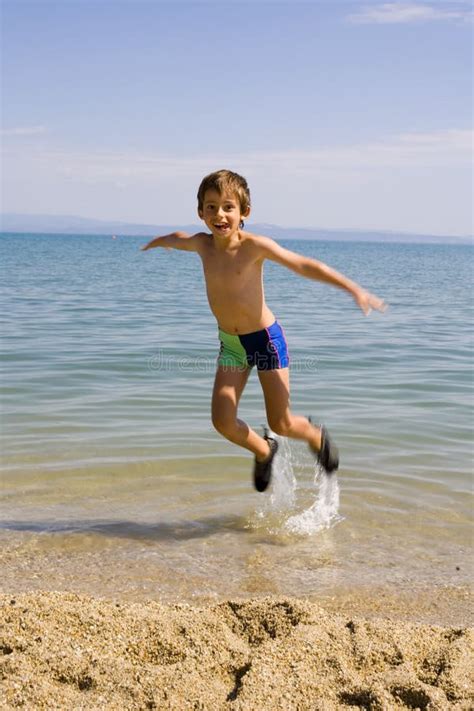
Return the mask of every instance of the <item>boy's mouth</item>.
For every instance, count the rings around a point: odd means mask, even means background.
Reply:
[[[216,229],[220,231],[224,231],[228,229],[229,229],[230,226],[226,223],[218,223],[214,224],[215,229]]]

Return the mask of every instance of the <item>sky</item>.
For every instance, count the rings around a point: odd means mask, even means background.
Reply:
[[[404,2],[267,0],[203,2],[144,0],[2,0],[2,211],[26,214],[66,214],[92,218],[164,225],[197,223],[196,192],[203,175],[225,167],[245,175],[253,197],[251,221],[293,227],[383,230],[439,235],[472,235],[472,5],[464,1]]]

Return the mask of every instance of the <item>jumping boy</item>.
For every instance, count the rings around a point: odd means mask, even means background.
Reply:
[[[385,310],[384,302],[327,265],[284,248],[271,239],[244,231],[243,219],[250,215],[250,192],[246,181],[242,176],[227,170],[221,170],[204,177],[198,191],[198,214],[210,232],[189,235],[181,231],[154,238],[142,250],[158,247],[171,248],[198,253],[202,261],[209,305],[218,323],[220,347],[212,399],[212,422],[217,431],[229,440],[251,451],[255,455],[254,482],[257,491],[264,491],[270,482],[273,460],[278,448],[278,442],[265,431],[263,438],[237,417],[238,405],[252,367],[256,365],[264,397],[269,427],[278,435],[305,440],[327,474],[335,471],[339,465],[338,451],[325,426],[316,427],[309,418],[292,414],[290,407],[289,364],[288,349],[283,330],[265,301],[262,274],[264,259],[274,261],[304,277],[325,282],[348,291],[366,315],[373,309]]]

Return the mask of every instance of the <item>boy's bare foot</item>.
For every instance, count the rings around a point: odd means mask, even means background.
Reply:
[[[264,437],[269,445],[270,451],[267,457],[263,461],[259,461],[255,456],[254,469],[254,484],[257,491],[262,492],[266,490],[270,482],[272,474],[272,466],[274,457],[278,450],[278,442],[273,438],[268,436],[268,432],[265,432]]]
[[[320,425],[321,445],[319,449],[315,449],[310,444],[310,449],[316,456],[318,462],[328,474],[329,474],[338,469],[339,465],[339,455],[338,448],[332,440],[327,429],[324,425]],[[313,424],[310,416],[308,417],[308,421]]]

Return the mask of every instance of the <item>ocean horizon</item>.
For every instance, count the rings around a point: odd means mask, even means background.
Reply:
[[[101,220],[70,215],[0,213],[0,236],[11,234],[59,234],[65,237],[87,235],[99,236],[148,237],[180,230],[193,233],[203,230],[203,223],[161,224],[146,224],[121,221]],[[283,226],[269,223],[248,221],[245,226],[251,231],[272,237],[277,240],[287,240],[379,242],[434,244],[449,244],[472,245],[474,241],[474,234],[465,234],[459,235],[422,233],[408,230],[400,231],[386,229],[334,227]]]

